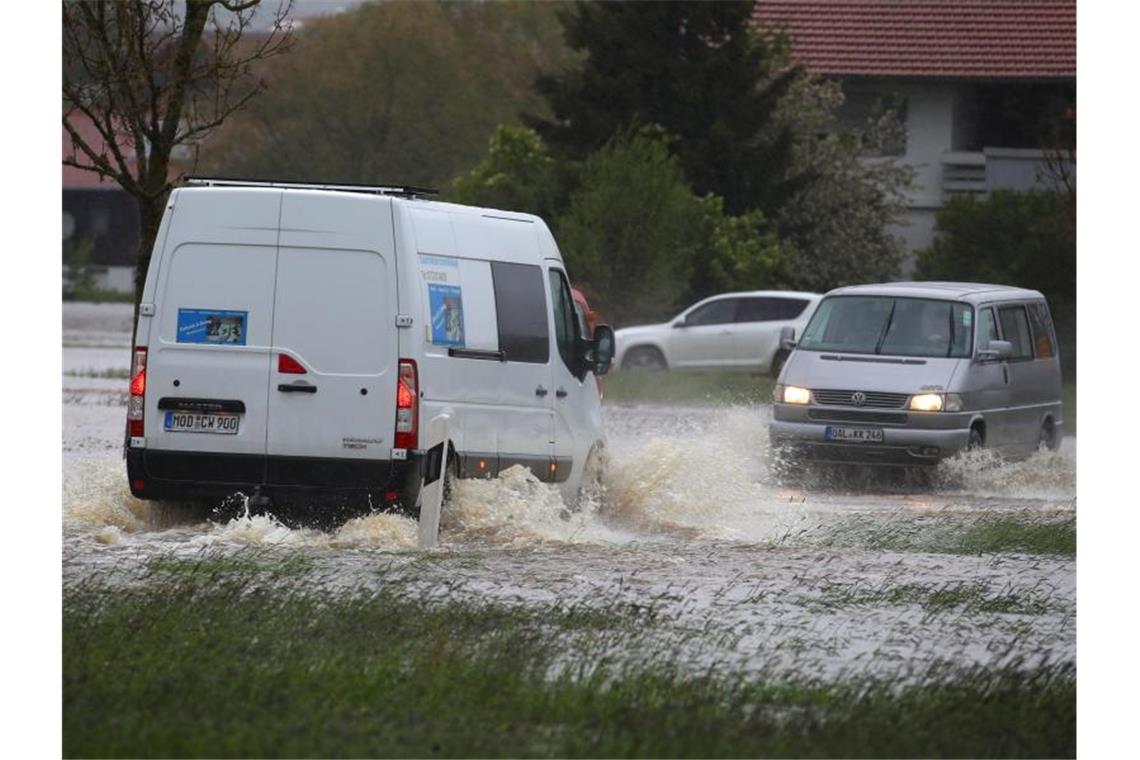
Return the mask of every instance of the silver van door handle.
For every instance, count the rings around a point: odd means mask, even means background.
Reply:
[[[540,385],[536,388],[535,392],[536,396],[545,397],[548,393],[547,389]]]
[[[556,389],[556,396],[559,398],[564,398],[568,395],[568,391],[562,388]]]

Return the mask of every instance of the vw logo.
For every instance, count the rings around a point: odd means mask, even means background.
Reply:
[[[854,406],[861,406],[865,403],[866,399],[866,394],[860,391],[857,391],[851,394],[851,401]]]

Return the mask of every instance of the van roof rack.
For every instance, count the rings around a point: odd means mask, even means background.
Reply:
[[[237,178],[188,176],[183,179],[183,184],[195,186],[283,188],[297,189],[330,190],[400,196],[410,198],[439,194],[439,190],[412,186],[388,185],[370,185],[351,183],[324,183],[280,181]]]

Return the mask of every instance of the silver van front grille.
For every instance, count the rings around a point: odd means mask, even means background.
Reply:
[[[813,408],[808,411],[808,418],[816,421],[839,422],[860,422],[884,424],[906,424],[908,417],[906,412],[884,412],[831,409],[821,409]]]
[[[813,397],[817,404],[831,406],[848,406],[852,407],[890,409],[901,408],[907,403],[908,394],[866,391],[823,389],[812,391]]]

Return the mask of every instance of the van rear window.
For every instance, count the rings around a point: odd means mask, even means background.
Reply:
[[[549,358],[549,334],[546,313],[545,289],[540,266],[491,261],[492,275],[495,295],[498,327],[498,345],[504,356],[505,361],[537,363],[546,363]]]

